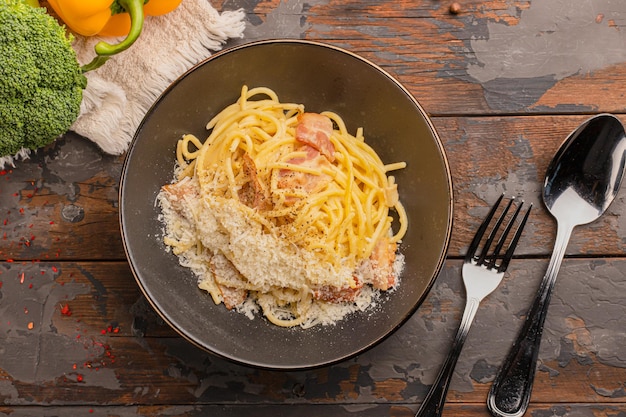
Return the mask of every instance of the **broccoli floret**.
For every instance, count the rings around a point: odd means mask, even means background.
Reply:
[[[14,155],[23,148],[35,150],[52,142],[60,135],[66,132],[79,115],[82,94],[87,82],[71,44],[72,38],[58,22],[41,7],[32,7],[21,0],[0,0],[0,157]]]

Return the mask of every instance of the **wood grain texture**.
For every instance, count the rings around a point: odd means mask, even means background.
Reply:
[[[277,372],[254,369],[232,363],[196,348],[165,325],[143,298],[125,262],[66,262],[25,265],[16,270],[14,265],[2,265],[0,341],[0,403],[17,405],[46,405],[56,401],[74,405],[114,405],[257,404],[303,402],[314,404],[342,403],[364,406],[372,402],[386,404],[420,403],[446,354],[459,321],[464,297],[460,274],[461,261],[450,260],[424,303],[409,322],[383,343],[358,357],[332,366],[309,371]],[[566,260],[547,323],[532,403],[623,403],[623,382],[626,370],[620,357],[625,335],[621,327],[608,318],[626,315],[626,307],[620,304],[626,281],[622,273],[618,280],[611,270],[626,271],[626,258],[617,258],[600,265],[593,259]],[[459,362],[448,399],[450,404],[483,403],[496,370],[523,318],[523,312],[538,285],[545,260],[513,260],[510,272],[500,288],[482,305]],[[597,276],[583,273],[594,270]],[[565,282],[577,277],[579,282]]]
[[[589,8],[581,7],[570,0],[561,0],[559,6],[551,9],[548,1],[488,1],[469,0],[461,2],[462,12],[456,15],[449,13],[450,1],[431,0],[377,1],[312,1],[305,4],[298,2],[227,0],[217,4],[227,8],[243,7],[248,13],[250,23],[246,39],[283,37],[312,39],[337,45],[360,54],[381,66],[404,83],[432,115],[477,115],[510,113],[553,114],[584,114],[602,112],[624,113],[623,89],[609,87],[623,84],[626,79],[626,64],[619,53],[616,62],[603,67],[594,63],[602,61],[593,53],[607,46],[622,42],[621,34],[623,8],[601,4]],[[494,66],[502,66],[489,76],[480,73]],[[553,34],[566,33],[562,38]]]
[[[250,415],[262,417],[270,417],[278,415],[286,417],[298,417],[304,415],[322,415],[332,417],[378,417],[382,416],[397,417],[413,417],[418,408],[412,404],[388,406],[390,405],[371,404],[363,407],[352,407],[348,405],[317,405],[313,406],[298,404],[287,405],[260,405],[254,406],[216,405],[172,406],[136,406],[132,405],[124,407],[79,406],[73,407],[54,406],[50,407],[22,407],[0,408],[0,415],[15,417],[41,417],[55,415],[63,416],[68,415],[104,417],[127,417],[131,416],[150,417],[196,417],[201,416],[224,417],[246,417]],[[576,404],[567,404],[561,406],[531,405],[528,411],[529,415],[545,417],[552,416],[617,416],[626,411],[625,407],[601,404],[587,406]],[[487,417],[491,416],[483,405],[467,405],[461,406],[450,404],[444,408],[443,416],[474,417]]]
[[[216,0],[211,3],[220,10],[244,9],[248,19],[244,39],[230,41],[226,47],[259,39],[304,38],[334,44],[364,56],[401,81],[430,115],[443,144],[451,170],[454,193],[454,226],[446,263],[427,298],[410,320],[388,339],[362,355],[332,366],[302,372],[274,372],[240,366],[198,349],[165,324],[138,287],[127,262],[120,235],[118,191],[123,158],[105,155],[87,140],[71,133],[0,175],[0,415],[15,416],[284,416],[317,415],[340,416],[413,416],[443,362],[461,316],[465,296],[460,271],[469,241],[493,201],[503,193],[534,204],[531,220],[503,283],[481,306],[456,369],[443,416],[489,416],[484,402],[495,374],[520,326],[547,266],[557,227],[540,200],[545,169],[564,138],[592,113],[613,112],[626,122],[626,56],[622,50],[626,9],[622,3],[598,0],[592,9],[576,0],[465,0],[459,14],[449,13],[449,1],[435,0],[376,1],[372,0]],[[558,277],[540,352],[540,361],[528,416],[620,417],[626,415],[626,333],[624,329],[626,282],[626,196],[623,191],[601,220],[575,230]]]
[[[119,172],[121,168],[121,158],[103,158],[94,170],[65,171],[52,156],[69,154],[77,145],[98,156],[98,149],[81,139],[70,136],[16,169],[8,169],[0,178],[0,254],[4,259],[73,260],[125,260],[119,229],[118,206]],[[526,234],[517,254],[548,256],[551,250],[556,228],[555,222],[542,205],[541,189],[548,164],[561,143],[587,116],[568,116],[433,117],[433,122],[443,144],[452,172],[454,199],[454,227],[449,255],[455,257],[463,256],[468,243],[492,202],[502,193],[522,199],[535,205],[530,227],[533,231]],[[615,202],[600,220],[589,226],[577,229],[572,237],[568,254],[601,255],[619,255],[625,252],[626,223],[618,215],[626,210],[625,193],[620,191]],[[55,169],[60,175],[51,176]]]

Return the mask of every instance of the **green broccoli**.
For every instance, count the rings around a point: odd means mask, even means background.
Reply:
[[[34,150],[53,142],[57,137],[67,131],[79,115],[83,92],[87,82],[71,44],[72,38],[58,22],[41,7],[33,7],[23,0],[0,0],[0,157],[14,155],[24,148]]]

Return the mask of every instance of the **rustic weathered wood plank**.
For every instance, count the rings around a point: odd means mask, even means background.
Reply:
[[[216,5],[229,9],[243,7],[248,14],[249,25],[245,39],[234,43],[281,37],[313,39],[337,45],[360,54],[378,64],[401,80],[433,115],[490,114],[519,112],[542,114],[547,112],[557,114],[587,113],[604,111],[618,113],[625,112],[622,89],[610,87],[623,85],[626,80],[626,61],[622,55],[599,58],[595,54],[604,47],[624,43],[620,30],[624,20],[618,17],[624,10],[623,6],[603,7],[582,7],[574,1],[564,1],[563,7],[551,9],[549,2],[515,0],[490,2],[471,0],[460,2],[462,10],[457,16],[449,12],[450,1],[429,0],[415,1],[315,1],[306,6],[298,2],[224,0]],[[556,14],[553,19],[544,18]]]
[[[456,256],[462,254],[473,233],[480,223],[490,204],[502,193],[520,198],[535,205],[523,243],[516,253],[520,255],[538,255],[547,256],[552,249],[557,224],[542,204],[542,189],[546,169],[557,149],[571,131],[585,120],[587,116],[503,117],[462,118],[434,118],[434,124],[443,142],[451,167],[454,190],[454,230],[449,255]],[[567,254],[623,254],[626,248],[622,237],[626,234],[620,214],[626,210],[625,203],[626,193],[622,191],[604,216],[593,224],[576,228],[567,250]]]
[[[19,163],[18,168],[7,170],[0,177],[0,259],[82,260],[93,259],[125,260],[121,243],[118,214],[118,194],[121,159],[102,156],[94,146],[79,138],[71,137],[57,143],[49,150],[40,153],[31,160]],[[462,256],[468,243],[490,204],[502,193],[521,198],[535,205],[529,232],[516,254],[548,256],[552,248],[556,225],[541,203],[541,189],[547,165],[565,137],[588,116],[532,116],[520,117],[504,116],[499,117],[435,117],[433,121],[441,139],[450,165],[454,189],[454,227],[449,255],[455,257]],[[626,249],[622,236],[626,235],[626,225],[618,215],[626,210],[626,194],[620,192],[616,201],[599,221],[576,230],[568,248],[568,254],[598,255],[603,254],[622,255]],[[80,148],[81,159],[73,160],[70,154],[75,153],[76,147]],[[78,165],[84,160],[91,161],[91,165]]]
[[[228,404],[255,404],[300,401],[313,403],[342,402],[364,405],[373,401],[390,404],[421,401],[444,358],[459,320],[464,298],[460,274],[461,261],[450,260],[425,302],[411,320],[385,342],[358,357],[330,367],[301,372],[275,372],[236,365],[202,351],[177,335],[161,321],[142,297],[125,262],[3,264],[1,269],[0,354],[0,402],[6,405],[49,404],[59,401],[68,404],[120,405],[129,403],[138,405],[215,403]],[[533,402],[554,404],[584,402],[624,403],[622,392],[626,369],[620,348],[626,339],[623,328],[612,318],[626,315],[621,299],[626,283],[626,258],[605,260],[575,259],[565,260],[547,322]],[[459,362],[448,399],[450,403],[475,403],[483,401],[499,364],[509,347],[546,265],[546,260],[515,260],[502,285],[482,305]]]
[[[105,155],[92,143],[74,134],[67,134],[65,139],[60,140],[33,155],[29,160],[16,162],[16,168],[8,167],[0,172],[0,259],[39,259],[44,260],[79,259],[125,259],[118,224],[118,197],[119,179],[123,158]]]
[[[217,417],[246,417],[252,415],[260,417],[272,417],[278,415],[286,417],[314,416],[343,417],[379,417],[383,416],[396,417],[413,417],[418,407],[414,404],[402,404],[392,405],[372,403],[360,406],[346,404],[326,405],[322,404],[310,405],[296,404],[247,406],[243,405],[177,405],[143,406],[136,405],[122,406],[59,406],[41,407],[37,406],[23,407],[0,407],[0,416],[22,417],[73,416],[90,416],[99,417],[106,416],[127,417],[131,416],[150,417],[194,417],[199,415]],[[574,403],[554,406],[532,404],[528,410],[528,415],[537,416],[619,416],[626,411],[624,405],[600,404],[587,405]],[[474,417],[491,417],[485,406],[480,404],[459,405],[455,404],[447,404],[444,409],[443,416]]]

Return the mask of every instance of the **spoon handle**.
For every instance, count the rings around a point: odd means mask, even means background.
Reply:
[[[520,417],[525,413],[530,400],[544,323],[546,318],[552,290],[572,231],[572,227],[559,227],[553,253],[548,267],[534,301],[527,314],[524,324],[493,383],[487,398],[487,405],[493,415],[499,417]]]

